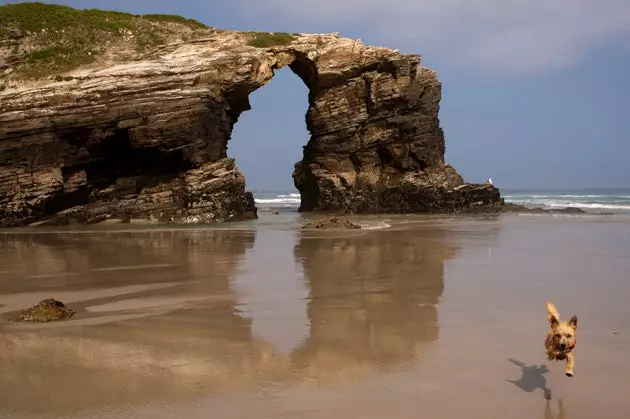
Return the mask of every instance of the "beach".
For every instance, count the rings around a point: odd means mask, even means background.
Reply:
[[[325,419],[348,418],[559,418],[630,417],[628,393],[630,330],[630,280],[630,217],[626,214],[496,214],[463,216],[380,215],[348,217],[363,226],[362,230],[314,231],[300,228],[315,216],[260,210],[258,220],[201,227],[137,225],[2,230],[0,234],[0,418],[194,418],[251,419],[286,418]],[[553,300],[563,318],[578,315],[575,378],[564,376],[564,363],[547,361],[543,343],[547,329],[545,301]],[[72,320],[45,324],[10,323],[5,316],[52,297],[77,310]]]

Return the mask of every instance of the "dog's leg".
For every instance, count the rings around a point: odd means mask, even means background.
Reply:
[[[574,354],[575,353],[571,352],[567,354],[566,359],[566,364],[565,374],[570,377],[573,377],[574,361]]]

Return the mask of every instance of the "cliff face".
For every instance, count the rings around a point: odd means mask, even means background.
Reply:
[[[334,34],[292,36],[281,45],[257,48],[250,35],[227,31],[210,30],[184,40],[172,40],[149,53],[123,60],[110,59],[77,67],[55,81],[43,78],[20,79],[16,76],[0,93],[0,218],[3,224],[97,222],[109,219],[151,219],[166,222],[209,222],[256,217],[253,196],[245,191],[245,179],[225,152],[231,132],[241,113],[249,109],[248,94],[270,81],[276,69],[288,66],[309,88],[309,109],[305,118],[311,137],[304,150],[303,160],[296,164],[293,178],[302,198],[301,211],[368,212],[454,212],[491,206],[500,202],[499,191],[490,185],[468,185],[444,160],[444,136],[437,117],[442,88],[434,72],[419,65],[420,57],[384,48],[365,47],[360,41],[341,38]],[[12,33],[14,49],[24,35]],[[11,62],[5,42],[4,63]]]

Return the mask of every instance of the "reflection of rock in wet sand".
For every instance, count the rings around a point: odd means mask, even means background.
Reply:
[[[210,275],[222,279],[223,287],[227,286],[228,278],[238,261],[238,257],[253,245],[255,232],[229,232],[217,230],[178,231],[174,230],[158,231],[149,231],[40,234],[5,234],[0,236],[0,295],[6,293],[21,292],[46,289],[61,290],[84,289],[88,287],[109,287],[134,284],[142,284],[178,280],[207,279]],[[16,277],[24,278],[18,285],[15,281]]]
[[[310,336],[304,344],[293,356],[294,364],[300,368],[315,369],[322,377],[339,378],[394,366],[413,361],[421,347],[438,339],[437,305],[444,288],[443,276],[444,261],[454,255],[455,249],[447,244],[444,230],[427,230],[419,231],[374,231],[368,234],[350,237],[316,237],[304,232],[295,250],[295,256],[302,264],[310,289],[308,316],[310,320]]]
[[[83,325],[85,317],[108,318],[130,312],[155,312],[151,317],[87,327],[41,328],[33,332],[26,328],[21,330],[0,322],[0,391],[3,401],[0,405],[0,417],[7,410],[40,414],[51,411],[64,415],[84,409],[161,400],[168,401],[182,396],[203,382],[206,388],[218,388],[242,360],[244,352],[258,353],[263,351],[249,349],[252,345],[249,321],[241,317],[236,307],[237,297],[230,289],[231,276],[245,252],[253,244],[255,232],[198,231],[135,232],[131,233],[6,235],[0,237],[1,246],[5,252],[0,258],[11,268],[0,275],[0,290],[5,294],[3,311],[30,304],[28,298],[37,299],[39,290],[61,294],[68,291],[75,306],[83,307],[84,311],[65,324]],[[174,281],[178,286],[156,287],[153,282]],[[58,274],[41,278],[33,275],[48,270]],[[164,306],[177,311],[159,315]],[[149,307],[139,307],[135,300],[145,303]],[[249,348],[231,351],[231,346]]]
[[[240,311],[239,298],[231,285],[237,264],[254,239],[253,235],[235,231],[175,232],[84,238],[46,238],[43,245],[39,237],[29,245],[45,247],[38,252],[20,244],[23,264],[43,250],[54,263],[56,253],[67,270],[67,259],[84,258],[78,266],[85,285],[72,276],[68,285],[73,289],[103,287],[106,276],[116,283],[147,284],[162,271],[161,279],[180,282],[177,286],[83,303],[86,308],[101,307],[94,316],[108,315],[106,308],[118,309],[131,299],[164,301],[189,298],[195,304],[183,304],[176,310],[130,320],[83,327],[29,330],[0,329],[0,416],[5,412],[38,414],[53,412],[62,416],[90,409],[121,409],[133,406],[152,406],[256,387],[270,383],[312,380],[319,382],[337,381],[415,361],[424,346],[437,339],[438,331],[436,305],[443,291],[443,262],[454,253],[442,231],[373,231],[346,238],[320,234],[313,238],[303,231],[293,253],[303,270],[310,294],[307,306],[311,335],[288,355],[281,355],[272,344],[253,337],[250,319]],[[102,255],[109,255],[109,266],[141,266],[162,263],[176,266],[152,271],[98,271]],[[18,293],[21,289],[0,276],[2,287]],[[265,266],[260,266],[260,280],[265,282]],[[120,247],[119,260],[112,250]]]

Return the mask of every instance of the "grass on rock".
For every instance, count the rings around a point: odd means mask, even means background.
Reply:
[[[35,78],[50,76],[68,71],[93,61],[103,52],[114,45],[123,42],[139,52],[145,52],[166,42],[167,37],[176,32],[193,32],[209,28],[198,21],[179,16],[158,14],[136,15],[121,12],[92,9],[86,10],[75,9],[71,7],[34,2],[0,5],[0,44],[13,42],[18,61],[15,70],[21,76]]]
[[[140,20],[145,20],[153,22],[170,22],[197,28],[207,28],[203,24],[195,20],[173,15],[158,14],[138,15],[114,11],[106,11],[95,9],[75,9],[70,7],[36,2],[24,2],[26,3],[10,4],[0,7],[0,28],[17,27],[22,30],[34,32],[42,30],[60,30],[79,27],[112,32],[127,29],[131,30],[136,28]]]
[[[280,32],[273,33],[259,32],[251,32],[252,38],[249,42],[249,45],[259,48],[267,48],[275,46],[280,46],[287,45],[296,40],[296,36],[288,33]]]
[[[35,2],[26,2],[0,6],[0,53],[9,53],[12,72],[11,78],[46,78],[58,81],[71,80],[63,74],[79,67],[113,55],[119,59],[133,59],[140,54],[153,51],[175,37],[179,39],[190,39],[211,29],[195,20],[173,15],[158,14],[136,15],[128,13],[90,9],[76,9],[65,6]],[[245,32],[246,40],[252,47],[263,48],[287,45],[296,40],[300,34],[256,32]]]

